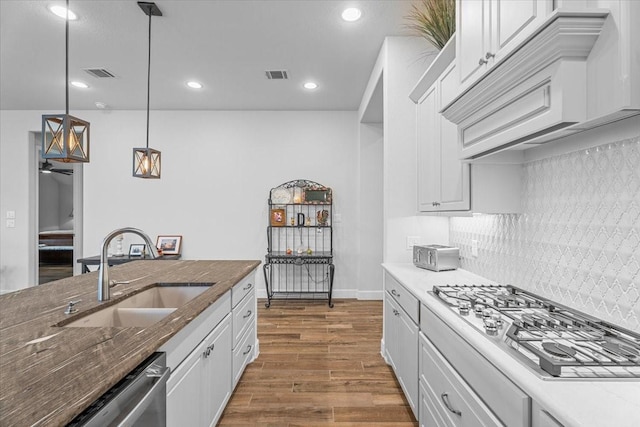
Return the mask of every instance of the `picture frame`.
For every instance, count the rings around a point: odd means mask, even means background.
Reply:
[[[317,187],[313,188],[304,188],[304,204],[332,204],[332,192],[330,188],[324,187]]]
[[[270,214],[270,225],[273,226],[285,226],[286,224],[286,214],[285,209],[277,208],[272,208]]]
[[[163,255],[179,255],[181,250],[182,235],[160,235],[157,237],[156,248],[162,251]]]
[[[131,244],[129,250],[129,257],[143,257],[145,256],[146,246],[145,244]]]

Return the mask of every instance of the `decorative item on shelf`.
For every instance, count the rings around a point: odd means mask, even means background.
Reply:
[[[122,243],[124,236],[121,234],[115,238],[116,242],[116,250],[114,254],[112,255],[115,257],[120,257],[124,256],[123,250]]]
[[[307,252],[308,255],[311,255],[312,253],[312,249],[310,248],[308,248],[306,252]]]
[[[302,189],[299,187],[294,187],[293,190],[294,193],[293,198],[293,203],[299,204],[302,203],[303,199]]]
[[[286,254],[289,255],[293,254],[292,253],[292,249],[291,248],[287,248],[286,250]]]
[[[455,32],[455,0],[422,0],[416,4],[413,4],[408,16],[404,17],[410,22],[405,26],[417,35],[424,38],[440,51]]]
[[[303,247],[299,247],[297,250],[298,255],[299,254],[303,254],[305,250],[304,251]]]
[[[161,250],[163,255],[179,255],[181,251],[181,245],[182,235],[158,235],[156,245],[157,249]]]
[[[81,119],[74,117],[69,114],[69,0],[66,1],[65,35],[65,114],[54,114],[42,115],[42,159],[54,159],[63,162],[80,162],[84,163],[89,162],[90,130],[90,123]]]
[[[129,257],[144,257],[146,245],[144,244],[131,244],[130,246],[129,253]]]
[[[162,16],[162,13],[155,3],[151,2],[138,2],[139,6],[145,14],[149,17],[148,34],[148,54],[147,87],[147,114],[146,119],[147,123],[146,128],[146,148],[133,148],[133,177],[159,179],[161,175],[161,152],[157,150],[149,148],[149,124],[150,90],[151,47],[151,26],[152,16]]]
[[[305,214],[300,212],[300,213],[297,214],[297,225],[299,226],[303,226],[305,223]]]
[[[290,219],[290,224],[291,226],[295,226],[295,219],[296,218],[292,217]]]
[[[285,224],[285,217],[286,219],[285,209],[277,208],[273,208],[271,209],[270,218],[270,225],[273,226],[284,226]]]
[[[282,188],[276,188],[271,194],[271,204],[275,205],[286,204],[291,203],[291,193],[290,189]]]
[[[305,226],[310,226],[311,224],[311,220],[308,216],[305,221]]]
[[[328,204],[332,203],[332,198],[331,189],[324,187],[308,187],[304,189],[304,204]]]
[[[329,214],[328,210],[318,210],[316,216],[317,224],[320,226],[326,226],[328,223]]]

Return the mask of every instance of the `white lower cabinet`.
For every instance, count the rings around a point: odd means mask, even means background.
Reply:
[[[385,354],[387,361],[392,367],[410,405],[416,417],[418,417],[418,379],[417,375],[418,365],[418,342],[419,326],[409,313],[418,308],[418,303],[414,296],[386,273],[385,280],[384,334]],[[415,311],[416,318],[419,312]]]
[[[231,394],[232,384],[231,320],[231,316],[227,315],[187,358],[180,365],[172,374],[167,385],[167,426],[212,426],[217,423]]]

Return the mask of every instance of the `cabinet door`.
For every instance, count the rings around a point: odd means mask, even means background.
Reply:
[[[417,130],[418,170],[418,207],[419,211],[427,212],[437,210],[436,203],[440,198],[440,142],[439,115],[437,109],[438,104],[436,86],[435,83],[426,93],[422,101],[417,106]]]
[[[438,179],[440,186],[440,195],[437,208],[441,211],[451,211],[470,210],[470,187],[469,164],[460,161],[460,148],[458,142],[458,133],[457,126],[437,112],[440,132],[439,151],[440,173]],[[439,87],[439,104],[441,108],[451,101],[456,93],[459,86],[457,81],[456,66],[455,60],[443,73],[438,81]]]
[[[419,331],[418,327],[404,310],[399,309],[399,315],[396,316],[398,343],[398,351],[399,363],[397,367],[396,374],[403,389],[408,402],[413,410],[415,416],[418,417],[417,402],[418,404],[418,345],[419,341],[418,337]]]
[[[227,316],[216,328],[212,334],[205,341],[205,347],[203,351],[203,363],[202,378],[205,390],[204,395],[206,399],[203,406],[205,425],[215,426],[222,413],[227,402],[231,394],[232,386],[232,352],[231,345],[232,341],[231,324],[231,316]]]
[[[466,87],[478,78],[486,69],[486,63],[480,62],[485,59],[485,55],[490,44],[490,38],[491,34],[490,29],[490,0],[479,0],[469,1],[457,0],[456,5],[456,55],[459,71],[460,80],[461,85]]]
[[[512,51],[515,46],[523,41],[528,36],[545,20],[547,16],[552,10],[552,0],[492,0],[491,7],[491,45],[487,45],[487,54],[496,56],[490,58],[493,62],[497,61]],[[467,1],[464,6],[467,7]]]
[[[384,323],[384,341],[386,357],[387,361],[396,372],[399,360],[398,359],[398,340],[396,315],[398,315],[400,309],[396,305],[391,296],[385,291]]]
[[[174,372],[172,372],[167,385],[167,427],[177,427],[189,425],[197,426],[202,424],[202,407],[204,406],[202,376],[202,345],[199,345],[177,368]]]

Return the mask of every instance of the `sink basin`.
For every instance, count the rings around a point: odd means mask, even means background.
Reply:
[[[181,306],[209,289],[215,283],[158,283],[153,287],[129,297],[115,304],[107,306],[96,312],[81,317],[68,323],[62,322],[56,326],[73,327],[147,327],[161,320]],[[117,297],[117,293],[113,292],[112,296]]]

